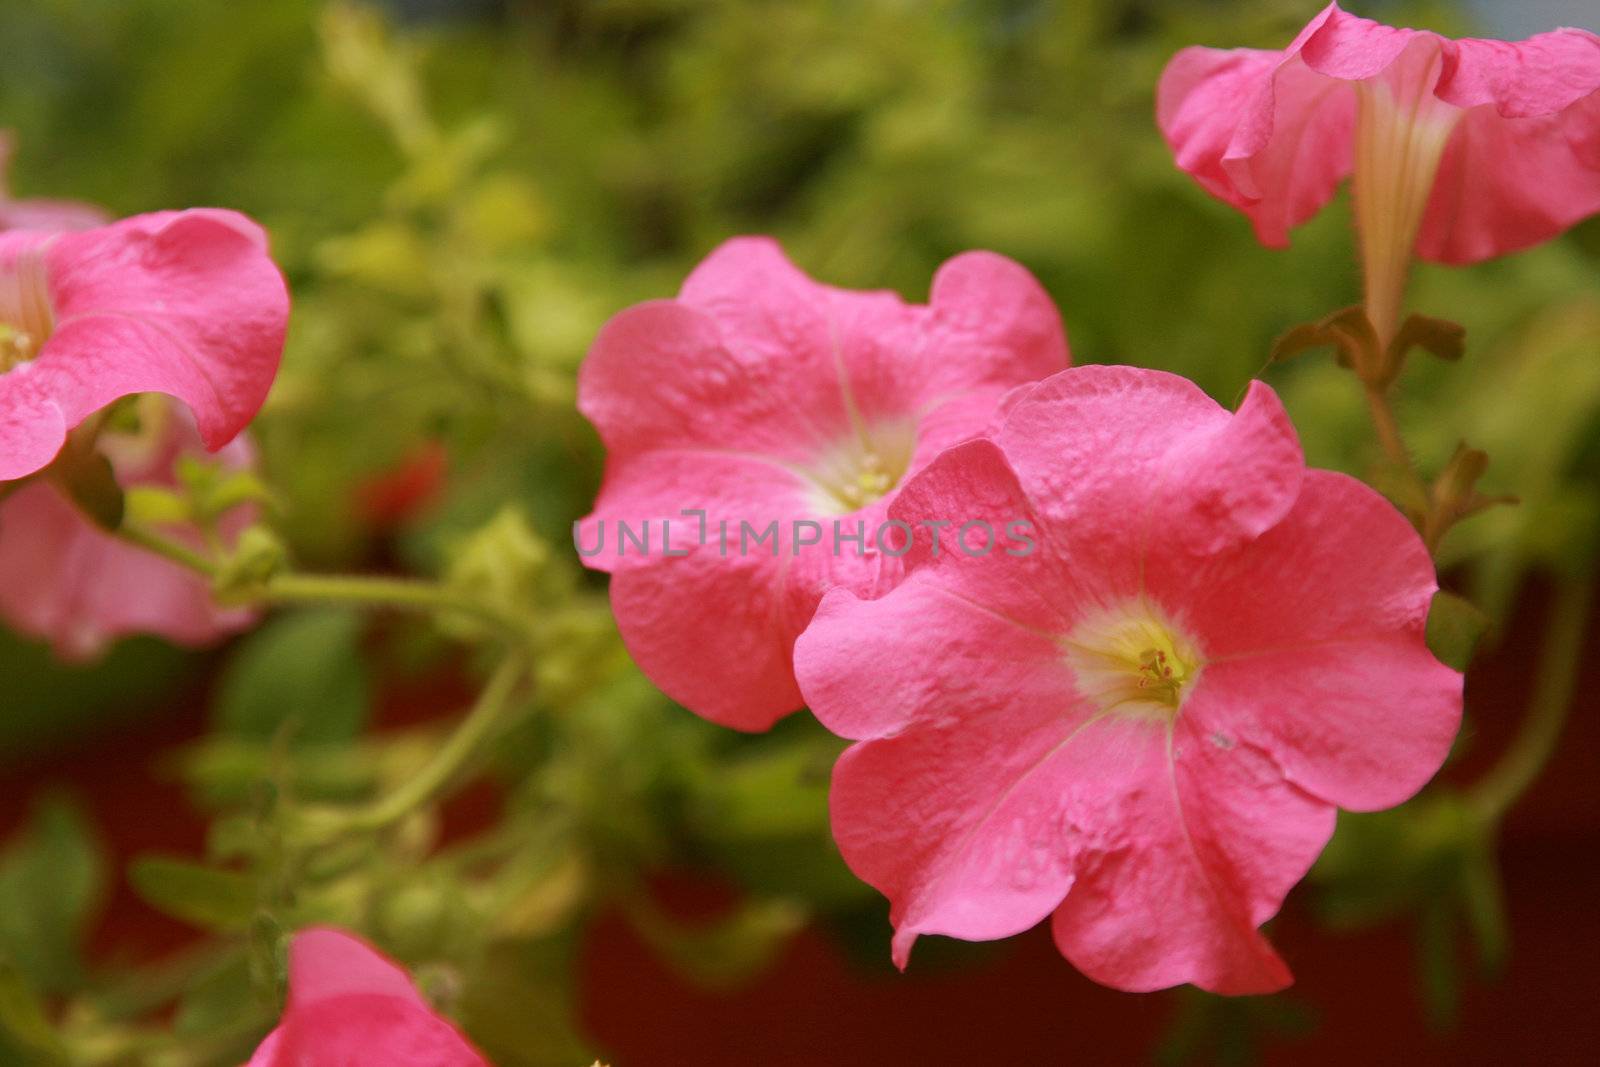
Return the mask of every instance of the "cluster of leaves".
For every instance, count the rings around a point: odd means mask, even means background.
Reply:
[[[597,584],[565,547],[599,480],[600,448],[573,408],[576,365],[605,317],[630,302],[671,292],[693,261],[731,233],[772,232],[819,278],[921,296],[937,262],[967,247],[993,247],[1030,265],[1062,303],[1078,361],[1126,362],[1182,372],[1231,401],[1291,324],[1350,302],[1358,289],[1345,212],[1325,211],[1284,254],[1260,249],[1243,223],[1176,172],[1151,120],[1151,90],[1166,58],[1185,43],[1281,43],[1306,17],[1303,3],[1191,4],[1150,0],[869,0],[845,7],[816,0],[545,0],[499,4],[395,5],[471,16],[402,26],[375,9],[299,0],[257,5],[41,2],[0,7],[0,38],[15,43],[0,108],[20,130],[19,191],[93,199],[121,212],[192,203],[227,203],[265,221],[296,296],[290,347],[279,383],[256,428],[279,531],[301,564],[435,573],[517,619],[534,677],[491,747],[499,810],[485,828],[444,838],[435,804],[369,832],[306,838],[289,813],[307,804],[361,803],[410,779],[438,745],[441,723],[373,732],[371,717],[395,693],[474,670],[460,647],[485,640],[464,618],[431,627],[320,608],[283,613],[224,653],[211,727],[178,766],[212,826],[206,859],[145,857],[126,875],[145,899],[210,935],[157,972],[103,973],[83,964],[78,945],[109,877],[81,814],[51,802],[0,862],[0,1060],[13,1046],[47,1062],[237,1064],[277,1012],[283,932],[314,921],[354,927],[406,962],[501,1065],[587,1062],[572,1020],[571,954],[587,916],[619,902],[648,941],[706,981],[738,979],[811,912],[843,921],[882,905],[843,870],[827,837],[824,786],[837,743],[798,717],[765,738],[735,738],[673,708],[629,666]],[[1460,529],[1443,547],[1454,578],[1499,621],[1531,568],[1576,577],[1597,548],[1600,302],[1592,291],[1600,234],[1592,225],[1541,250],[1472,271],[1421,270],[1414,305],[1462,321],[1469,341],[1463,369],[1408,368],[1403,416],[1429,470],[1442,469],[1464,431],[1494,460],[1484,484],[1523,500]],[[1335,917],[1466,912],[1491,943],[1499,926],[1481,906],[1488,833],[1453,796],[1433,795],[1389,816],[1347,821],[1317,878]],[[9,695],[0,744],[21,753],[67,723],[154,701],[172,681],[217,665],[136,641],[91,673],[70,675],[0,634]],[[1271,370],[1315,463],[1367,475],[1377,467],[1360,396],[1331,360],[1307,358]],[[642,875],[664,863],[714,865],[749,889],[748,903],[719,926],[684,931],[650,905]],[[437,495],[396,521],[371,507],[371,479],[442,451],[448,472]],[[1456,29],[1451,12],[1408,6],[1396,19]],[[1441,622],[1463,655],[1482,627],[1458,617]],[[1204,1046],[1205,1000],[1183,1022],[1190,1044]]]

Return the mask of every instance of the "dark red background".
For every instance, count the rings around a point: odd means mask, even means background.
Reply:
[[[966,967],[918,966],[899,976],[886,959],[864,965],[823,930],[807,930],[783,951],[770,971],[736,992],[708,992],[682,983],[615,917],[602,917],[589,932],[580,965],[583,1023],[618,1065],[853,1065],[1138,1062],[1156,1053],[1180,1004],[1177,995],[1128,996],[1090,984],[1060,958],[1043,928],[975,956]],[[1265,1062],[1290,1064],[1405,1063],[1474,1064],[1591,1062],[1600,1041],[1600,1014],[1592,982],[1600,954],[1600,805],[1595,802],[1600,749],[1600,687],[1583,680],[1558,755],[1507,824],[1501,854],[1514,942],[1510,965],[1492,984],[1469,978],[1457,1028],[1441,1034],[1428,1026],[1415,970],[1414,931],[1405,921],[1354,934],[1331,932],[1311,921],[1298,890],[1271,933],[1298,978],[1290,996],[1307,1010],[1310,1029],[1269,1042]],[[0,773],[0,833],[12,833],[37,790],[65,782],[89,805],[119,864],[146,850],[200,854],[205,830],[176,787],[152,770],[161,753],[196,735],[203,719],[203,686],[172,710],[111,734],[97,735]],[[1515,729],[1532,680],[1548,596],[1527,597],[1505,641],[1476,664],[1468,680],[1472,743],[1449,777],[1470,782],[1486,768]],[[191,937],[185,928],[152,912],[121,886],[92,935],[91,950],[100,956],[147,958],[170,950]],[[679,873],[662,878],[663,903],[689,912],[715,906],[725,895],[715,884]],[[388,722],[413,718],[418,708],[452,707],[453,687],[441,682],[438,692],[413,687],[385,713]],[[1591,622],[1584,662],[1600,663],[1600,629]]]

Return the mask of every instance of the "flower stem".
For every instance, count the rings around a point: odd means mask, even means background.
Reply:
[[[1393,466],[1405,480],[1408,493],[1414,500],[1412,517],[1431,556],[1436,555],[1439,542],[1448,527],[1427,484],[1414,464],[1402,437],[1390,398],[1388,389],[1364,382],[1364,390],[1372,423],[1380,445]]]
[[[437,583],[414,579],[364,575],[328,575],[282,574],[272,577],[250,593],[253,601],[260,603],[342,603],[434,613],[456,612],[476,618],[515,644],[525,639],[525,627],[518,621],[488,605],[459,594]],[[178,542],[151,529],[130,523],[118,529],[117,536],[130,543],[181,565],[208,579],[216,579],[221,569],[216,562]]]
[[[394,790],[364,806],[348,808],[316,808],[300,812],[300,830],[310,842],[321,843],[347,833],[373,832],[393,824],[441,794],[499,727],[507,711],[516,705],[512,698],[526,674],[526,662],[520,654],[512,653],[503,659],[489,679],[470,712],[457,725],[428,763]]]
[[[441,794],[495,731],[514,702],[514,693],[527,674],[528,630],[518,619],[439,584],[415,579],[357,575],[318,575],[278,574],[248,592],[259,603],[344,603],[437,613],[460,613],[474,617],[504,637],[508,650],[469,712],[454,728],[427,764],[393,791],[362,807],[320,807],[298,811],[296,828],[306,843],[321,844],[347,833],[371,832],[389,826]],[[116,532],[124,540],[184,566],[209,580],[217,579],[222,566],[156,531],[128,523]]]
[[[521,627],[489,606],[460,595],[437,583],[414,579],[361,575],[319,575],[287,574],[273,577],[262,587],[259,600],[270,603],[298,603],[315,602],[356,604],[436,613],[457,612],[471,616],[513,639],[520,636]]]
[[[1516,804],[1537,779],[1554,752],[1574,700],[1582,653],[1583,639],[1592,604],[1595,578],[1586,571],[1567,580],[1560,590],[1537,669],[1535,690],[1531,706],[1520,731],[1500,760],[1473,789],[1470,799],[1486,823],[1495,824]]]
[[[116,535],[123,540],[194,571],[207,578],[214,578],[217,572],[216,564],[201,554],[176,541],[147,528],[130,523],[125,524],[116,531]]]
[[[1387,456],[1400,468],[1408,472],[1420,484],[1421,480],[1415,469],[1398,427],[1398,423],[1387,392],[1372,385],[1365,385],[1364,389],[1373,425],[1380,444]]]

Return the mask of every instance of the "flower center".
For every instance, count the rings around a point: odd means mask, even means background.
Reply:
[[[1430,62],[1407,63],[1404,57],[1390,69],[1406,73],[1358,84],[1358,115],[1355,149],[1354,202],[1365,273],[1367,310],[1383,347],[1388,345],[1399,325],[1406,281],[1413,250],[1445,148],[1464,111],[1433,94],[1442,64],[1436,48]],[[1433,47],[1421,42],[1410,47]]]
[[[848,514],[879,500],[897,486],[909,467],[915,445],[915,428],[908,423],[883,423],[866,429],[824,452],[807,472],[817,485],[816,500],[818,510],[825,514]]]
[[[6,261],[0,260],[0,374],[36,357],[54,328],[54,314],[50,302],[43,250],[36,248],[15,253]]]
[[[1107,712],[1169,721],[1176,715],[1204,664],[1193,642],[1152,605],[1140,600],[1094,615],[1080,622],[1065,640],[1068,661],[1075,674],[1080,692]]]

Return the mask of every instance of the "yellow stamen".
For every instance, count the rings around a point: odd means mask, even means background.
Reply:
[[[875,427],[873,431],[851,439],[822,456],[809,472],[819,488],[818,510],[826,514],[846,514],[875,502],[894,489],[908,468],[915,443],[914,428],[897,424]]]
[[[1079,691],[1106,712],[1168,720],[1176,715],[1204,664],[1193,642],[1152,605],[1140,600],[1095,615],[1079,623],[1065,641],[1068,659],[1076,674]]]
[[[42,249],[35,248],[19,253],[8,263],[0,263],[0,374],[36,357],[53,331],[54,321]]]

